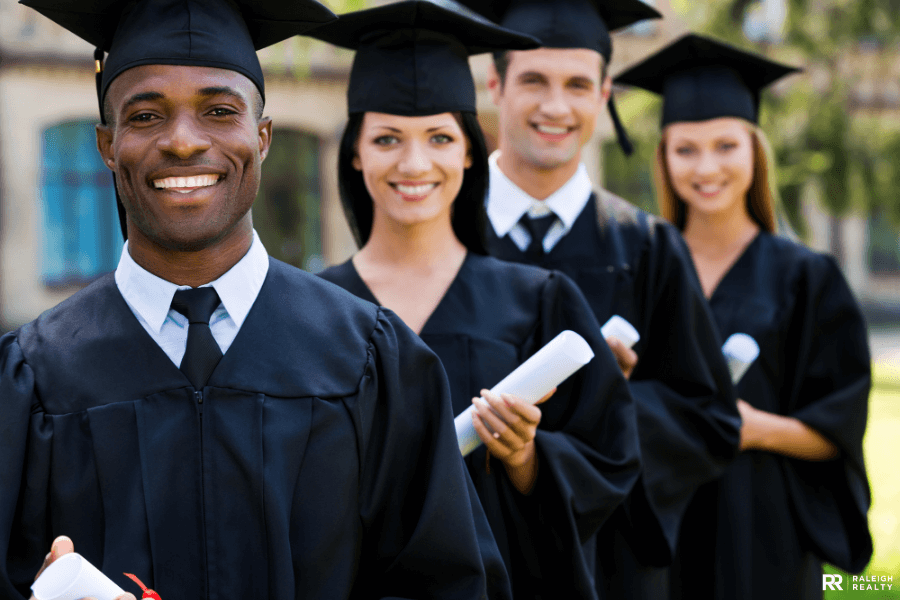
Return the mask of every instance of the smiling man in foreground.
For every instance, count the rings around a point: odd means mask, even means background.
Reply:
[[[98,149],[115,176],[129,238],[117,269],[0,342],[0,598],[24,598],[50,547],[47,564],[73,547],[124,588],[135,589],[122,573],[133,573],[164,598],[482,598],[487,581],[478,543],[473,508],[453,430],[446,379],[438,360],[395,315],[359,300],[325,281],[269,258],[253,229],[250,211],[271,137],[271,122],[262,115],[265,88],[255,50],[302,30],[303,23],[331,19],[331,13],[313,1],[302,3],[149,0],[130,3],[122,14],[70,13],[72,2],[27,2],[110,54],[98,88],[105,124],[98,127]]]

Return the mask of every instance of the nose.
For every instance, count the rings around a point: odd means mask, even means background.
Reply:
[[[403,148],[400,161],[398,164],[398,170],[401,174],[408,175],[415,175],[427,172],[431,169],[432,163],[427,151],[423,144],[415,140],[410,140]]]
[[[708,175],[717,173],[719,170],[719,165],[715,155],[713,152],[705,151],[701,151],[696,167],[696,173],[699,175]]]
[[[563,118],[569,114],[570,110],[570,106],[566,100],[564,92],[561,86],[549,86],[546,93],[542,99],[539,108],[541,115],[551,120]]]
[[[158,142],[158,146],[161,151],[184,159],[206,151],[211,148],[211,141],[193,115],[184,114],[173,117]]]

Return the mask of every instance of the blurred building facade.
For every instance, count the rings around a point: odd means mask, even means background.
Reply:
[[[114,269],[122,247],[110,174],[96,152],[94,128],[98,118],[92,50],[86,43],[13,0],[0,0],[0,330],[9,330],[27,322],[103,274]],[[346,119],[345,88],[352,54],[298,37],[260,52],[267,79],[265,114],[273,119],[273,144],[263,167],[263,182],[253,212],[255,226],[270,255],[313,272],[346,259],[357,249],[345,221],[339,199],[336,174],[338,145]],[[672,13],[668,0],[652,2],[666,17],[662,21],[642,23],[616,35],[613,74],[668,42],[687,29]],[[624,165],[618,156],[610,121],[604,114],[598,121],[598,131],[583,155],[593,181],[611,178],[626,181],[645,191],[649,183],[649,165]],[[496,138],[497,116],[485,87],[489,56],[473,57],[472,66],[478,88],[479,117],[490,146]],[[851,278],[864,293],[873,280],[868,258],[869,221],[847,223],[848,235],[863,235],[860,245],[865,276]]]

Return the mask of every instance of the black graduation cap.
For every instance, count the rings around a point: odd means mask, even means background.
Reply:
[[[661,14],[649,5],[639,0],[460,0],[468,7],[512,30],[524,32],[539,39],[542,47],[555,48],[588,48],[599,52],[608,63],[612,49],[610,33],[642,20],[660,18]]]
[[[660,13],[640,0],[460,0],[467,6],[507,28],[534,36],[547,48],[585,48],[594,50],[601,54],[608,65],[612,54],[611,32],[628,26],[642,20],[660,18]],[[614,101],[610,96],[608,107],[620,145],[627,156],[633,152],[633,147],[617,113]]]
[[[706,37],[695,34],[687,34],[616,77],[616,83],[639,87],[663,96],[662,125],[685,121],[700,121],[722,117],[739,117],[757,124],[761,90],[782,77],[800,70]]]
[[[534,38],[502,28],[451,0],[406,0],[400,2],[340,15],[337,21],[319,27],[306,34],[341,47],[356,50],[348,88],[348,113],[381,112],[405,116],[419,116],[458,111],[476,112],[475,88],[468,60],[469,55],[508,49],[531,49],[539,46]]]
[[[103,120],[103,101],[110,83],[122,72],[133,67],[154,64],[217,67],[235,71],[248,77],[264,96],[263,72],[255,51],[336,18],[331,11],[314,0],[19,0],[21,4],[32,8],[96,47],[95,56],[97,63],[97,89],[101,120]],[[118,208],[123,235],[127,240],[124,208],[119,200]],[[104,51],[109,53],[105,66],[101,64]]]

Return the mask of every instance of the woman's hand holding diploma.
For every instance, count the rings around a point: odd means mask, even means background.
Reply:
[[[541,419],[541,411],[536,405],[532,405],[510,394],[496,394],[486,390],[481,390],[482,398],[472,398],[475,409],[472,416],[474,428],[490,453],[502,461],[511,481],[520,493],[528,493],[533,487],[537,474],[537,456],[534,443],[537,428]],[[556,390],[555,388],[535,404],[539,404],[550,398]]]

